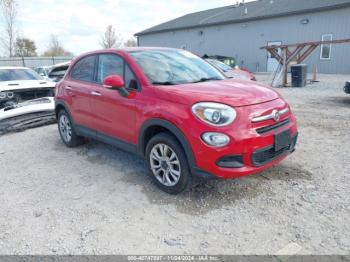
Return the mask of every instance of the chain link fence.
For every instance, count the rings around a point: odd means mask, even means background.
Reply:
[[[7,66],[15,66],[24,67],[35,68],[43,66],[49,66],[69,61],[74,57],[7,57],[5,58],[0,58],[0,67]]]

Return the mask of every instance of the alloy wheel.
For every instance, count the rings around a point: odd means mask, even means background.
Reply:
[[[69,143],[71,141],[72,137],[72,130],[71,126],[70,121],[66,115],[61,115],[59,122],[59,123],[60,130],[62,137],[66,143]]]
[[[181,174],[181,167],[179,159],[177,155],[173,149],[169,146],[165,144],[157,144],[153,146],[153,147],[150,153],[150,164],[152,172],[159,182],[165,186],[171,187],[176,185],[179,181]]]

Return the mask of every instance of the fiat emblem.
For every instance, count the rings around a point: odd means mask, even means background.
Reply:
[[[278,122],[280,118],[280,113],[276,110],[275,109],[272,113],[272,117],[274,120],[274,121]]]

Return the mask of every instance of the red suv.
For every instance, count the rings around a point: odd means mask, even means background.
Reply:
[[[197,56],[187,51],[167,48],[132,48],[121,50],[105,50],[84,54],[73,61],[63,80],[57,84],[55,101],[59,132],[64,143],[70,148],[79,145],[85,137],[96,139],[144,157],[147,161],[151,176],[158,187],[168,193],[177,194],[190,186],[194,178],[219,178],[224,179],[235,178],[258,172],[278,163],[294,150],[297,138],[297,124],[289,106],[276,91],[255,82],[227,79],[219,71]]]

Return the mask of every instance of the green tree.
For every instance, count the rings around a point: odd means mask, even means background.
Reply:
[[[36,50],[35,42],[27,38],[17,38],[16,42],[15,51],[16,56],[26,57],[35,56],[37,55]]]

